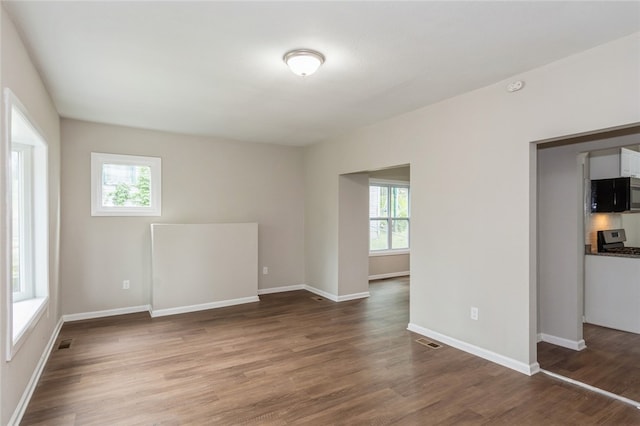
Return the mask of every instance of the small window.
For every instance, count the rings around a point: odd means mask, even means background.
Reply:
[[[10,178],[7,189],[10,196],[7,210],[10,220],[7,234],[10,242],[9,260],[10,270],[8,286],[11,290],[11,297],[7,298],[8,324],[11,338],[7,347],[7,360],[11,360],[26,338],[33,324],[37,322],[47,307],[49,286],[48,201],[48,148],[46,142],[29,117],[26,110],[11,91],[6,88],[5,97],[7,113],[7,143],[10,153]]]
[[[149,157],[100,153],[91,153],[91,160],[92,216],[161,216],[161,159],[156,157]]]
[[[370,252],[377,252],[398,250],[409,251],[409,224],[410,218],[409,195],[409,184],[381,183],[374,182],[370,184],[369,206],[370,228]]]

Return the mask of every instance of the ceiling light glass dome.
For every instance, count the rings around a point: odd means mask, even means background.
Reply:
[[[312,74],[317,71],[321,64],[323,64],[325,59],[323,55],[319,52],[307,49],[297,49],[286,53],[283,58],[284,61],[292,71],[296,74],[304,77]]]

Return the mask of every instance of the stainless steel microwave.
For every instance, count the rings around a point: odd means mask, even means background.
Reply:
[[[591,180],[591,212],[618,212],[640,212],[640,178],[626,177],[618,178]]]

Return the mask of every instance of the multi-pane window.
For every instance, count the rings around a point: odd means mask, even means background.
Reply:
[[[369,195],[370,241],[370,251],[389,250],[409,250],[409,223],[410,219],[409,188],[408,184],[378,183],[371,183]]]
[[[8,311],[12,338],[6,354],[9,361],[23,342],[31,325],[41,317],[46,308],[48,300],[49,282],[48,264],[49,260],[48,227],[49,222],[48,207],[48,150],[47,143],[28,116],[24,107],[10,91],[5,89],[5,99],[7,111],[8,145],[10,156],[10,178],[7,189],[10,194],[8,213],[10,217],[8,235],[10,239],[11,248],[9,256],[11,297],[6,307]]]
[[[161,216],[161,158],[97,153],[92,153],[92,216]]]

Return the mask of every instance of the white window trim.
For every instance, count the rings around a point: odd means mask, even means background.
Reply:
[[[409,248],[391,249],[393,248],[374,250],[369,249],[369,257],[388,256],[401,255],[410,254],[411,242],[409,235]],[[369,186],[374,186],[377,184],[387,186],[397,186],[409,188],[409,193],[411,195],[410,182],[402,180],[383,179],[371,178],[369,181]],[[369,221],[374,220],[388,220],[390,217],[369,217]],[[409,223],[409,229],[411,229],[411,213],[408,218],[394,218],[397,219],[406,219]],[[409,212],[411,211],[411,200],[409,194]]]
[[[410,249],[390,249],[384,250],[373,250],[369,252],[369,257],[388,256],[405,255],[410,254]]]
[[[5,248],[5,255],[3,259],[5,273],[2,279],[5,293],[5,321],[6,327],[3,331],[6,344],[6,352],[5,357],[7,362],[12,360],[40,319],[47,310],[49,305],[49,283],[48,196],[48,145],[42,131],[37,126],[27,110],[10,89],[4,88],[5,122],[5,131],[3,135],[2,149],[5,162],[5,186],[6,198],[4,216],[6,221],[1,225],[5,228],[3,244]],[[34,297],[13,303],[13,292],[11,268],[12,262],[12,167],[11,162],[12,140],[12,111],[15,107],[26,119],[28,124],[37,137],[38,141],[32,160],[34,169],[45,176],[44,183],[39,179],[34,179],[33,194],[33,208],[37,215],[33,217],[33,230],[37,239],[32,248],[36,264],[34,270]],[[18,312],[17,324],[14,324],[14,304]]]
[[[161,216],[161,158],[154,157],[101,153],[91,152],[91,216]],[[104,164],[116,164],[142,166],[146,166],[150,167],[151,173],[151,206],[145,207],[115,206],[106,207],[102,206],[102,172]]]
[[[9,330],[11,335],[12,345],[10,351],[7,355],[7,362],[12,359],[26,340],[27,337],[48,308],[49,296],[45,297],[37,297],[16,302],[12,304],[11,326]],[[13,322],[15,316],[17,321]]]

